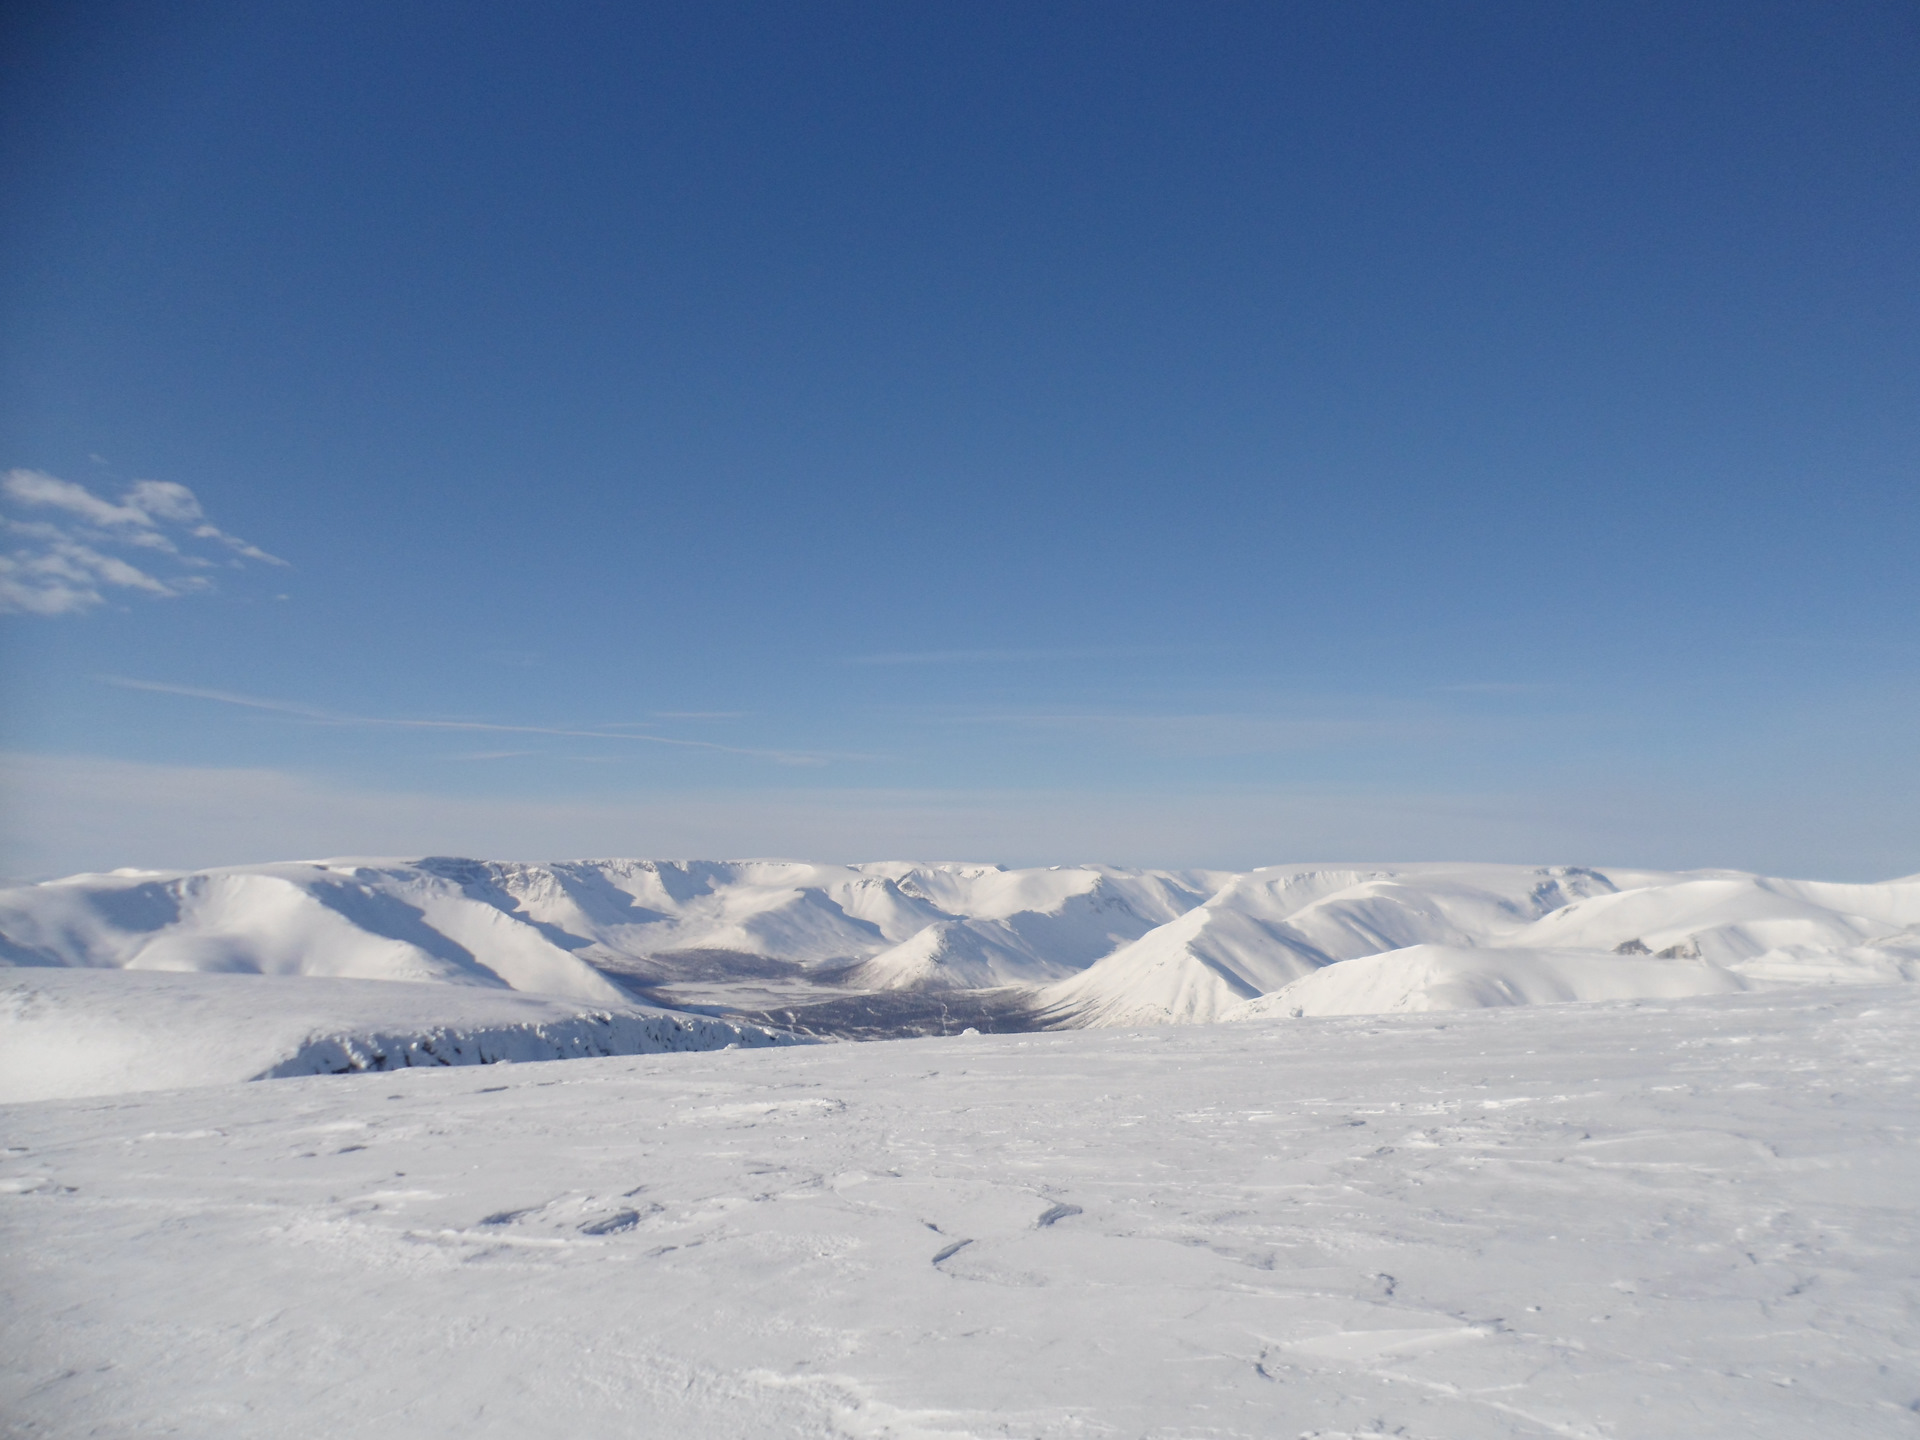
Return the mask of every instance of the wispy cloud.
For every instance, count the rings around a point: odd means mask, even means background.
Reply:
[[[643,733],[631,728],[590,728],[520,725],[468,720],[441,720],[359,716],[329,711],[299,703],[250,696],[216,689],[113,676],[99,676],[101,683],[124,689],[179,696],[285,715],[315,723],[336,726],[510,735],[521,735],[637,743],[717,752],[765,759],[788,765],[825,765],[831,757],[818,753],[733,746],[715,742]],[[491,752],[484,758],[506,758],[502,752]]]
[[[882,653],[848,657],[842,663],[860,666],[880,666],[1006,664],[1124,658],[1175,653],[1165,648],[1108,646],[1100,647],[1038,649],[961,649]]]
[[[1050,710],[963,710],[918,712],[922,723],[995,729],[1041,737],[1072,737],[1073,743],[1192,758],[1289,754],[1363,746],[1394,747],[1512,738],[1522,731],[1521,723],[1509,718],[1459,714],[1433,706],[1353,702],[1344,706],[1324,705],[1306,713],[1265,710],[1229,710],[1202,712],[1109,712]]]
[[[248,696],[221,690],[112,676],[98,676],[99,682],[119,688],[197,698],[235,706],[285,714],[325,723],[357,723],[350,717],[340,716],[311,706]]]
[[[85,486],[34,470],[13,469],[0,478],[0,531],[11,547],[0,555],[0,612],[55,616],[80,613],[105,603],[108,591],[122,590],[164,599],[213,589],[206,571],[253,562],[284,568],[287,562],[212,524],[188,486],[146,479],[131,484],[116,502],[96,494]]]
[[[1293,717],[1230,713],[1166,714],[1065,713],[985,713],[952,717],[954,722],[1041,732],[1072,733],[1108,738],[1129,745],[1177,753],[1226,755],[1292,751],[1424,736],[1431,724],[1366,717]]]

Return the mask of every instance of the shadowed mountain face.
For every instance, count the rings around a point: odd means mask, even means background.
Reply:
[[[813,1035],[860,1039],[1061,1027],[1209,1022],[1242,1014],[1313,1014],[1705,993],[1818,981],[1920,978],[1920,878],[1859,886],[1787,881],[1728,871],[1669,873],[1493,865],[1279,866],[1244,872],[1126,870],[1098,865],[1011,870],[991,865],[610,860],[531,864],[435,857],[270,864],[187,873],[118,872],[0,890],[0,962],[16,965],[252,973],[511,989],[603,1005],[635,1000],[709,1016],[751,1017]]]

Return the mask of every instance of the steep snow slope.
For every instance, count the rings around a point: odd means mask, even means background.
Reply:
[[[1224,903],[1204,905],[1132,942],[1085,971],[1043,991],[1042,1013],[1046,1018],[1084,1025],[1119,1026],[1167,1023],[1203,1023],[1218,1019],[1226,1010],[1256,995],[1275,990],[1327,961],[1324,955],[1290,936],[1284,926],[1266,923]]]
[[[618,988],[535,926],[469,894],[456,882],[422,865],[320,862],[235,868],[177,875],[130,872],[81,877],[0,892],[0,957],[17,964],[169,971],[208,971],[425,982],[518,989],[610,1004],[627,998]]]
[[[559,1059],[792,1043],[790,1037],[762,1027],[626,1004],[603,1008],[496,989],[423,984],[196,973],[110,973],[40,968],[0,974],[0,1103],[180,1087],[319,1073]]]
[[[871,989],[983,988],[1048,977],[1046,969],[1035,975],[1036,967],[1022,951],[996,945],[962,921],[938,921],[864,963],[846,975],[850,984]]]
[[[1920,1391],[1912,1305],[1920,1194],[1920,990],[1895,987],[1472,1012],[946,1039],[299,1079],[0,1110],[0,1429],[17,1436],[372,1437],[903,1440],[1405,1436],[1425,1440],[1883,1440],[1914,1435]]]
[[[965,878],[974,881],[963,890],[949,875],[938,889],[942,905],[965,907],[966,919],[936,921],[875,956],[849,975],[849,982],[879,989],[927,989],[1037,984],[1071,975],[1137,937],[1186,913],[1206,895],[1201,886],[1222,878],[1210,875],[1175,876],[1150,872],[1131,875],[1102,868],[1065,871],[990,872]],[[919,897],[927,894],[923,878],[911,875],[898,882]]]

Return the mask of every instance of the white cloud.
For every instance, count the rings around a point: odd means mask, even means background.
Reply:
[[[128,505],[141,511],[156,521],[167,520],[183,523],[204,519],[204,513],[192,491],[183,485],[171,482],[146,480],[136,482],[124,498]]]
[[[93,495],[85,486],[36,471],[14,468],[0,482],[0,491],[8,499],[27,506],[62,510],[95,524],[110,527],[131,526],[146,527],[154,523],[146,511],[129,504],[116,505]]]
[[[163,599],[213,589],[204,571],[219,568],[216,561],[193,550],[193,541],[216,543],[241,558],[223,562],[232,567],[248,560],[282,567],[288,563],[209,523],[196,496],[188,487],[173,482],[141,480],[129,487],[117,502],[99,496],[85,486],[34,470],[13,469],[0,478],[0,499],[9,509],[0,513],[0,533],[10,548],[0,555],[0,612],[52,616],[78,614],[102,605],[113,591],[131,591]],[[10,510],[31,512],[36,518],[23,518]],[[138,564],[114,551],[138,555]]]

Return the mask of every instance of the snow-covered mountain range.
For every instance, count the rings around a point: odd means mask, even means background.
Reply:
[[[1223,874],[973,867],[342,862],[77,878],[0,894],[0,1274],[0,1407],[19,1434],[354,1434],[376,1425],[429,1435],[987,1436],[1179,1435],[1420,1435],[1434,1440],[1630,1434],[1760,1440],[1907,1434],[1920,1401],[1911,1343],[1915,1102],[1920,880],[1842,887],[1753,877],[1490,866],[1302,866]],[[943,1013],[950,1031],[909,1044],[800,1044],[746,1008],[777,994],[795,1015]],[[972,1012],[999,1014],[1030,1034],[966,1033]],[[649,1008],[641,993],[733,1014]]]
[[[1016,994],[1031,1024],[1067,1027],[1208,1022],[1254,1013],[1318,1014],[1708,993],[1805,982],[1920,979],[1920,877],[1865,885],[1788,880],[1730,871],[1662,872],[1469,864],[1274,866],[1245,872],[1133,870],[1097,865],[1020,869],[978,864],[739,862],[604,860],[532,864],[432,857],[414,860],[335,859],[174,873],[116,871],[0,890],[0,961],[16,966],[231,972],[422,982],[522,991],[604,1006],[646,1001],[752,1014],[847,995],[1001,990]]]

